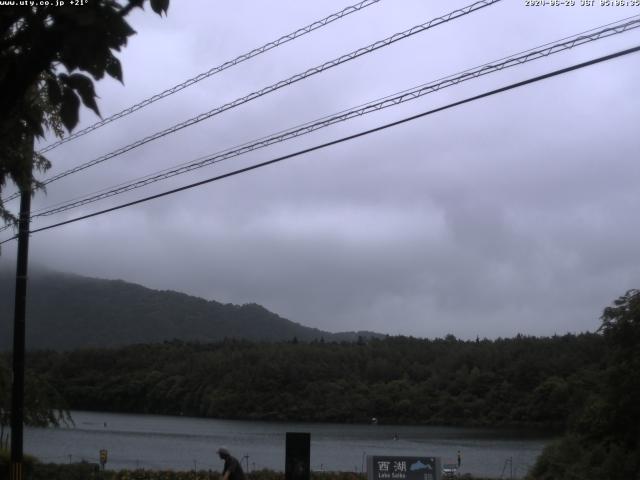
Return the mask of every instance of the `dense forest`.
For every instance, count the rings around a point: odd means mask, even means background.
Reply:
[[[604,352],[603,338],[597,333],[538,338],[520,336],[512,339],[462,341],[450,336],[444,339],[426,340],[402,337],[363,340],[355,343],[301,342],[296,340],[275,344],[230,340],[214,344],[192,344],[179,341],[111,349],[88,349],[69,352],[34,352],[26,359],[29,368],[58,389],[73,409],[188,415],[220,418],[354,422],[368,422],[375,416],[380,422],[461,425],[523,425],[561,428],[576,408],[599,380]]]
[[[304,341],[295,337],[286,342],[264,343],[229,339],[214,343],[176,341],[112,348],[30,352],[27,359],[27,380],[39,388],[28,388],[33,394],[33,410],[46,415],[49,407],[123,412],[192,415],[218,418],[355,422],[369,422],[374,416],[382,423],[436,424],[482,426],[520,426],[561,429],[565,434],[545,450],[531,472],[530,479],[547,480],[598,478],[613,480],[640,480],[640,290],[630,290],[604,310],[599,332],[541,338],[519,336],[509,339],[462,341],[452,336],[431,340],[402,337],[360,338],[358,342]],[[9,360],[6,354],[0,357],[0,422],[3,426],[8,406]],[[56,423],[61,417],[40,416],[35,418],[42,423]]]
[[[541,480],[590,479],[625,480],[640,480],[640,290],[630,290],[603,311],[601,331],[605,345],[603,368],[599,375],[600,380],[596,383],[571,417],[563,437],[545,449],[531,473],[530,479]]]

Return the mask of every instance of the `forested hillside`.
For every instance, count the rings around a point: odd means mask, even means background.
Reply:
[[[590,388],[585,399],[571,417],[564,437],[547,447],[537,462],[529,477],[534,480],[564,480],[581,479],[640,480],[640,290],[634,289],[619,298],[603,311],[601,330],[605,346],[605,355],[599,381]]]
[[[398,337],[354,343],[300,342],[270,344],[230,341],[208,345],[172,342],[161,345],[140,345],[117,349],[92,349],[63,353],[47,352],[31,353],[27,364],[57,387],[73,409],[179,414],[223,418],[366,422],[375,416],[382,422],[456,425],[528,425],[562,427],[598,379],[604,345],[600,334],[584,334],[549,338],[520,337],[502,340],[460,341],[453,338],[426,340]]]
[[[65,350],[86,347],[110,347],[141,343],[152,343],[175,339],[188,341],[213,342],[229,338],[239,338],[257,341],[284,341],[296,337],[301,340],[325,339],[354,341],[360,336],[376,335],[369,332],[350,332],[334,334],[305,326],[285,319],[257,304],[236,305],[218,303],[176,292],[154,290],[119,280],[105,280],[55,272],[36,270],[30,274],[27,313],[27,348]],[[0,269],[0,326],[0,351],[11,348],[13,309],[14,273],[6,269]]]

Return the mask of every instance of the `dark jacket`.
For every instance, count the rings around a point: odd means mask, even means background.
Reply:
[[[245,476],[239,461],[235,457],[229,456],[225,458],[224,468],[223,471],[223,476],[228,470],[229,474],[229,480],[245,480]]]

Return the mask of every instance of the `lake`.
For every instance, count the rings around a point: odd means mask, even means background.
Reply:
[[[219,446],[226,446],[250,470],[265,468],[284,471],[285,432],[309,432],[311,436],[311,469],[321,471],[361,471],[366,468],[365,457],[373,454],[429,456],[441,456],[444,463],[454,463],[459,449],[462,457],[461,473],[499,478],[504,471],[507,479],[513,468],[514,479],[524,476],[551,437],[528,431],[443,427],[327,424],[288,422],[231,421],[184,417],[72,411],[75,426],[55,428],[25,428],[25,451],[46,462],[61,463],[82,461],[98,462],[100,448],[108,450],[107,469],[136,468],[186,470],[221,470],[222,464],[215,453]]]

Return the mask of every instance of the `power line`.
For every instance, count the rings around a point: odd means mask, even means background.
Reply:
[[[559,43],[551,43],[470,69],[398,93],[354,108],[265,137],[168,169],[82,197],[68,201],[34,212],[31,218],[46,216],[62,212],[136,189],[235,157],[262,148],[310,133],[329,126],[419,98],[423,96],[466,81],[552,55],[566,50],[640,27],[640,17],[636,16],[629,21],[622,20],[598,31],[590,30],[588,34],[577,34]]]
[[[640,51],[640,45],[635,47],[560,69],[522,81],[518,82],[455,102],[393,122],[305,149],[250,166],[160,193],[123,204],[40,228],[31,230],[32,234],[55,228],[118,210],[190,189],[283,161],[292,158],[358,138],[409,122],[424,117],[465,104],[554,77]],[[18,237],[15,236],[0,242],[0,246]]]
[[[306,134],[333,124],[412,100],[433,92],[459,83],[477,77],[534,60],[594,41],[640,27],[640,19],[636,15],[569,36],[555,42],[551,42],[455,74],[370,102],[348,110],[265,137],[207,156],[127,182],[86,195],[35,211],[31,218],[51,215],[94,202],[154,183],[168,178],[232,158],[270,145]],[[12,225],[5,225],[0,231],[8,229]]]
[[[226,111],[280,89],[346,62],[367,54],[414,35],[496,3],[502,0],[480,0],[468,6],[453,11],[443,16],[435,18],[425,23],[421,24],[346,54],[271,85],[262,89],[194,117],[161,131],[155,133],[126,146],[42,181],[41,185],[45,185],[98,164],[127,152],[145,144],[193,125]],[[20,194],[15,193],[2,201],[6,202],[15,198]]]
[[[392,100],[400,103],[404,100],[396,98],[402,95],[409,94],[420,94],[425,87],[441,90],[458,82],[514,66],[516,61],[521,64],[568,49],[636,28],[640,25],[639,14],[587,30],[582,32],[492,61],[449,76],[386,96],[334,114],[288,129],[218,152],[214,157],[208,155],[134,179],[62,202],[49,207],[40,208],[33,213],[42,212],[39,216],[47,215],[53,213],[52,209],[81,200],[84,204],[121,193],[120,188],[128,190],[139,187],[138,182],[151,183],[155,176],[168,175],[158,180],[183,173],[182,167],[187,167],[191,170],[209,165],[218,161],[217,157],[224,153],[226,157],[231,153],[248,147],[254,144],[258,144],[255,148],[261,148],[263,142],[269,141],[284,134],[290,135],[299,129],[306,129],[314,127],[319,123],[331,122],[338,116],[351,115],[365,107],[371,109],[379,106],[375,103]],[[5,226],[0,231],[9,227]]]
[[[57,141],[41,149],[38,153],[42,154],[72,140],[82,136],[114,121],[124,117],[157,101],[180,91],[203,80],[261,54],[343,18],[348,15],[359,11],[380,1],[381,0],[365,0],[339,11],[268,43],[256,48],[233,59],[225,62],[183,82],[150,97],[113,115]]]

